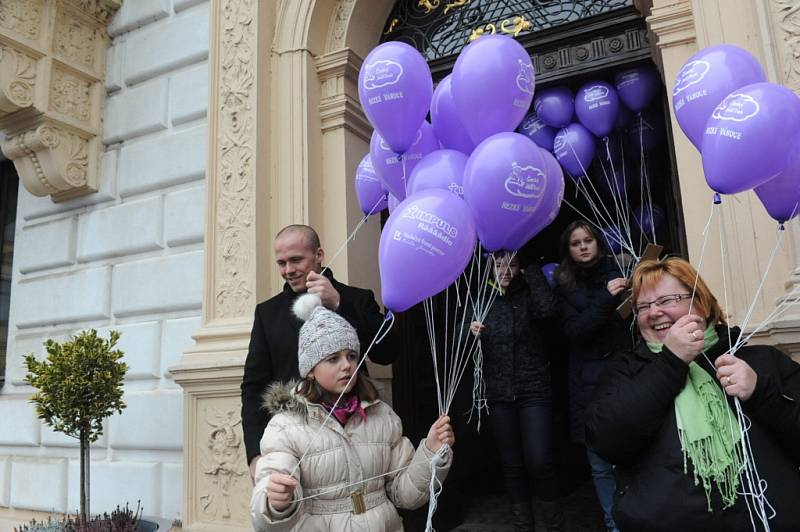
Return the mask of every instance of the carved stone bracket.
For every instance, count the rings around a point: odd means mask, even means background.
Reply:
[[[105,57],[109,42],[105,26],[121,4],[121,0],[1,0],[0,5],[0,130],[6,134],[1,150],[9,159],[13,160],[22,183],[33,194],[39,196],[50,195],[53,201],[60,201],[96,191],[99,185],[100,134],[104,96]]]

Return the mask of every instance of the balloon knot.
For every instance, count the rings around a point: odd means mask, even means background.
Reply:
[[[719,204],[722,202],[721,197],[719,193],[715,192],[713,198],[713,203],[718,205]]]
[[[783,222],[779,222],[779,230],[784,231],[785,229],[784,224]]]

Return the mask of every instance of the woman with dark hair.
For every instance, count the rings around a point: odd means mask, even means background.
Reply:
[[[770,530],[777,532],[800,530],[800,366],[779,350],[765,345],[743,345],[731,353],[742,332],[726,324],[723,309],[696,270],[682,258],[674,257],[659,261],[642,261],[632,274],[633,301],[641,340],[635,348],[615,355],[586,414],[587,441],[598,453],[618,466],[619,487],[614,514],[621,529],[648,532],[686,531],[735,532]],[[747,441],[740,430],[733,398],[737,398],[747,421]],[[761,495],[767,498],[760,515],[755,511]]]
[[[568,374],[571,437],[576,443],[585,444],[584,416],[597,383],[611,353],[631,346],[630,326],[616,311],[628,282],[621,276],[619,267],[609,255],[604,241],[593,227],[582,219],[571,223],[561,235],[560,246],[561,262],[554,274],[557,283],[556,294],[558,298],[561,330],[567,338],[569,351]],[[612,515],[615,480],[613,466],[587,447],[587,455],[597,496],[603,510],[605,525],[610,532],[617,529]]]
[[[530,484],[532,479],[541,499],[546,531],[551,532],[564,531],[564,517],[558,500],[559,492],[554,466],[552,442],[552,401],[550,364],[544,353],[543,334],[537,320],[554,315],[556,308],[552,291],[539,267],[533,264],[523,274],[518,258],[502,255],[495,259],[495,279],[489,283],[497,296],[484,322],[474,321],[469,325],[473,334],[480,335],[483,355],[483,371],[491,430],[497,444],[506,489],[511,505],[514,532],[531,532],[535,531],[531,500]]]

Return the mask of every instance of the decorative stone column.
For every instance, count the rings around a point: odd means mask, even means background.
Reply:
[[[678,71],[687,59],[699,49],[718,43],[734,44],[749,50],[763,64],[774,82],[774,56],[771,44],[763,38],[761,3],[755,0],[653,0],[648,23],[655,38],[668,91]],[[707,246],[703,258],[701,273],[722,301],[726,290],[722,279],[727,279],[727,310],[733,324],[742,321],[756,293],[775,239],[776,224],[766,215],[754,194],[750,192],[733,197],[726,196],[709,231]],[[695,265],[699,264],[704,238],[702,231],[708,219],[711,206],[711,193],[705,182],[699,153],[680,130],[670,107],[675,154],[680,180],[678,184],[687,235],[690,259]],[[757,324],[774,308],[774,301],[784,292],[781,284],[768,280],[759,296],[750,323]],[[789,273],[791,259],[780,254],[772,266],[772,278],[785,278]],[[720,251],[720,229],[725,249],[725,258]]]
[[[272,176],[270,157],[270,115],[271,85],[269,52],[273,39],[277,2],[258,0],[211,0],[209,71],[209,157],[207,167],[207,224],[205,238],[206,269],[204,279],[202,327],[194,336],[196,344],[185,352],[179,364],[169,369],[175,381],[184,388],[184,529],[212,531],[227,530],[250,530],[249,503],[252,486],[246,462],[240,415],[240,387],[255,305],[271,292],[272,279],[276,274],[270,259],[270,231]]]
[[[50,195],[55,202],[97,191],[99,182],[99,158],[103,148],[100,139],[104,99],[105,59],[109,41],[105,26],[121,4],[121,0],[1,0],[0,5],[0,128],[6,135],[1,149],[9,159],[13,160],[22,183],[32,194],[39,196]]]
[[[360,55],[344,49],[347,33],[356,15],[359,42],[362,47],[372,46],[390,8],[391,0],[211,0],[209,139],[207,193],[206,264],[202,327],[194,336],[197,341],[169,371],[184,390],[184,530],[251,530],[248,507],[252,487],[246,464],[240,417],[240,384],[256,304],[277,292],[283,284],[272,261],[272,238],[278,229],[290,223],[310,223],[318,228],[331,256],[358,219],[351,181],[357,162],[366,151],[370,131],[357,102],[356,84]],[[340,281],[374,279],[360,286],[377,286],[377,260],[349,260],[356,253],[377,257],[377,232],[372,221],[334,265]],[[372,229],[375,238],[365,236]]]
[[[764,29],[762,33],[767,44],[774,52],[776,81],[800,94],[800,5],[794,0],[771,0],[760,5],[762,9],[760,13]],[[796,360],[800,361],[800,305],[794,303],[784,314],[771,322],[756,338],[764,342],[778,345]],[[795,299],[800,297],[800,233],[800,223],[796,218],[785,225],[788,233],[784,239],[787,248],[791,249],[792,264],[789,265],[789,273],[784,284],[785,291],[774,303],[778,303],[788,298]]]

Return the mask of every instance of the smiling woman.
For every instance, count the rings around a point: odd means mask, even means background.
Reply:
[[[674,530],[741,531],[757,529],[800,530],[800,516],[795,507],[800,497],[800,449],[796,444],[800,435],[800,366],[772,346],[739,346],[740,330],[727,326],[717,300],[691,265],[683,259],[674,257],[660,261],[642,261],[633,274],[633,296],[642,340],[636,349],[617,353],[599,386],[586,418],[587,444],[604,459],[616,465],[619,493],[614,514],[620,529],[661,531]],[[738,413],[748,416],[744,426]],[[750,519],[762,522],[755,528]],[[774,516],[762,508],[775,509]]]

